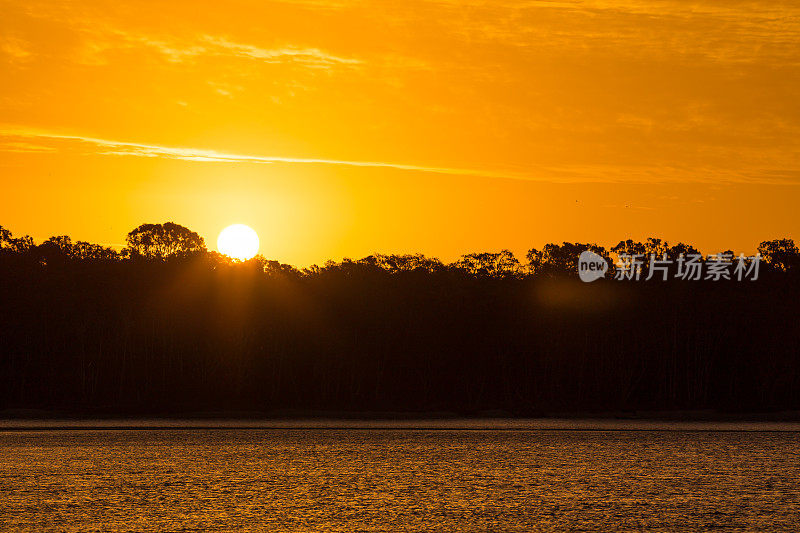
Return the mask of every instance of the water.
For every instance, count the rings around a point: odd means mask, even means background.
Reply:
[[[800,433],[785,431],[758,431],[759,425],[749,425],[746,431],[659,430],[627,424],[620,429],[524,429],[525,425],[504,424],[455,429],[446,424],[421,429],[355,425],[336,429],[293,425],[273,429],[199,428],[103,429],[79,428],[29,431],[4,427],[0,439],[0,529],[12,531],[466,531],[599,530],[796,530],[800,525]]]

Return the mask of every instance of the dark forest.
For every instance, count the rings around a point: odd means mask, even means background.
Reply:
[[[439,412],[469,415],[490,412],[513,416],[621,411],[711,410],[729,412],[800,410],[800,252],[790,239],[763,241],[759,247],[762,260],[757,280],[613,280],[613,273],[593,283],[582,283],[577,277],[577,255],[588,248],[607,258],[625,252],[671,257],[696,252],[691,246],[650,239],[643,243],[627,240],[608,250],[594,244],[566,243],[531,250],[521,262],[510,252],[468,254],[451,264],[419,255],[377,255],[302,269],[257,257],[241,263],[207,250],[202,238],[182,225],[144,224],[127,235],[128,246],[120,252],[60,235],[39,244],[0,228],[0,410],[56,410],[67,413],[180,415],[195,413],[380,413]]]

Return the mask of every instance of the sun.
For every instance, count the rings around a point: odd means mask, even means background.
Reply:
[[[218,249],[221,253],[233,258],[241,260],[247,260],[255,256],[259,248],[259,239],[257,234],[253,229],[246,225],[242,224],[235,224],[229,226],[222,230],[218,237],[217,244]]]

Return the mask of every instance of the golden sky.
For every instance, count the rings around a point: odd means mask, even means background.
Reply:
[[[800,2],[607,0],[387,1],[66,2],[0,1],[0,225],[40,240],[56,233],[117,246],[128,231],[143,222],[175,221],[199,232],[213,249],[220,229],[235,222],[250,225],[260,234],[264,256],[300,265],[373,253],[420,252],[450,260],[463,253],[509,248],[519,254],[548,242],[592,241],[609,246],[621,239],[654,236],[691,242],[710,254],[728,248],[751,253],[760,240],[800,234]]]

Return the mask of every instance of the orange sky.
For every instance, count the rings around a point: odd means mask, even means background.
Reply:
[[[421,252],[450,260],[463,253],[509,248],[521,255],[530,247],[563,240],[593,241],[609,246],[626,237],[690,241],[708,253],[730,248],[751,253],[760,240],[785,236],[800,238],[800,97],[800,3],[723,1],[384,1],[70,2],[0,1],[0,174],[2,181],[0,225],[40,240],[57,233],[118,246],[130,229],[142,223],[172,220],[198,231],[213,249],[220,229],[235,222],[249,224],[260,234],[264,256],[300,265],[379,252]]]

